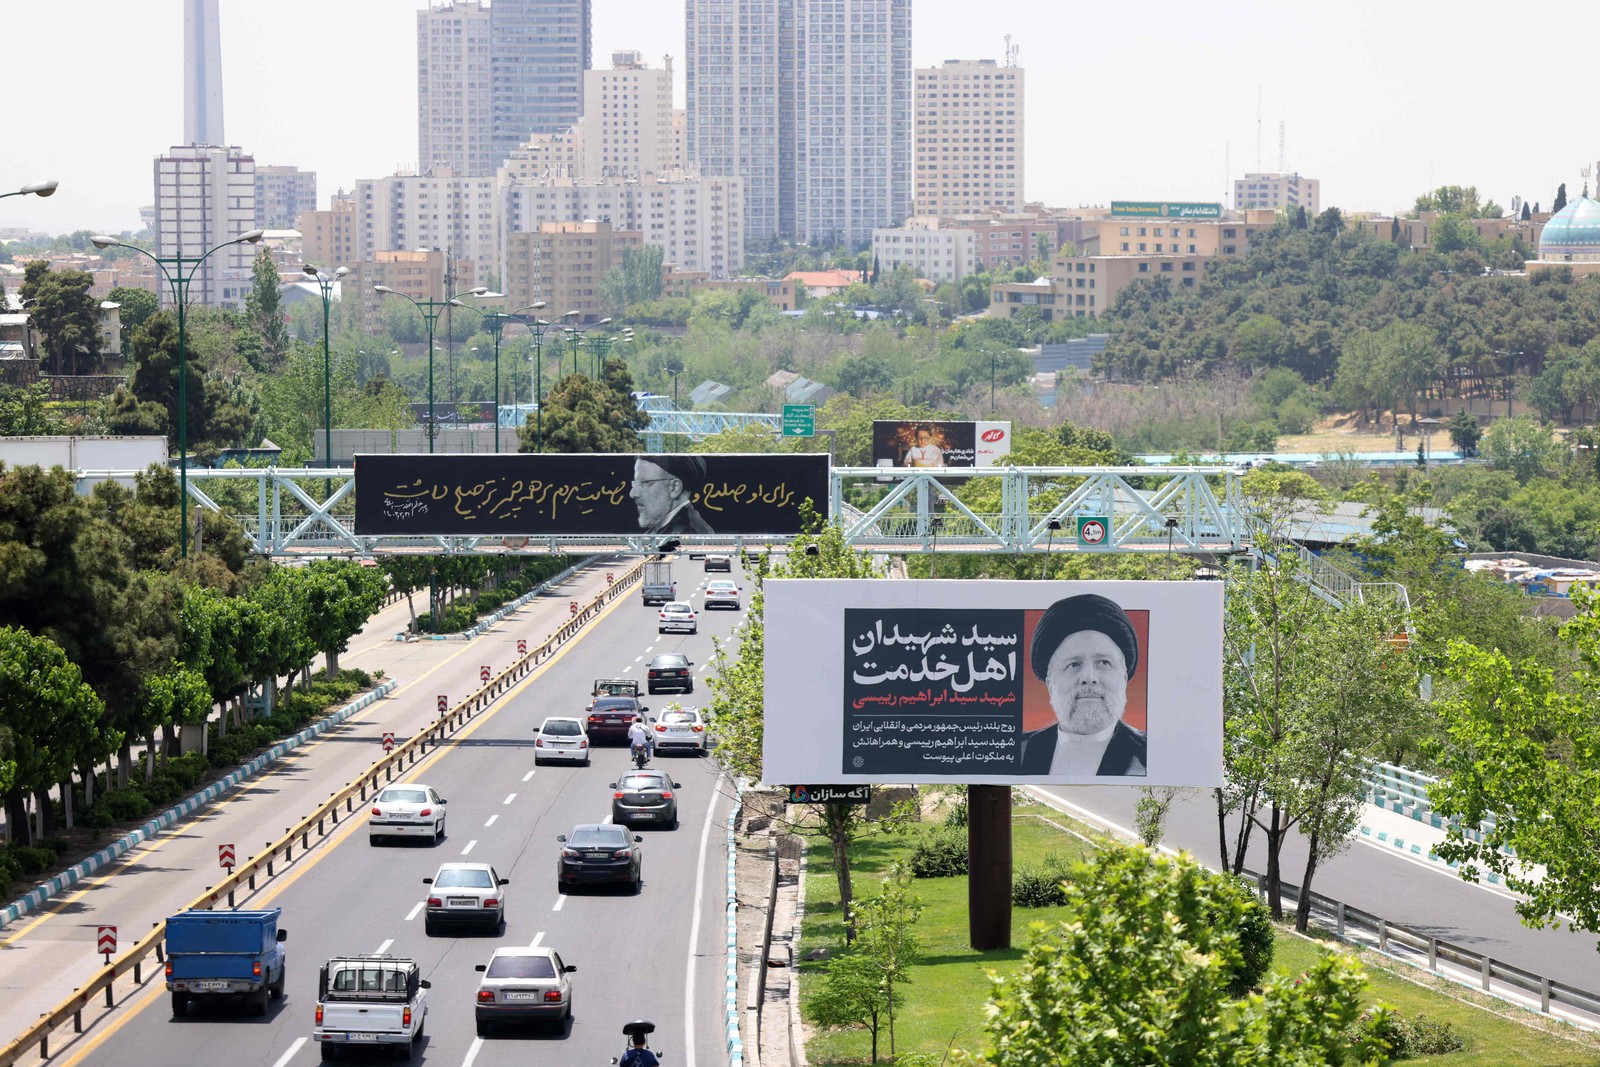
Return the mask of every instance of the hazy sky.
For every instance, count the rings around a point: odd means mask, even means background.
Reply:
[[[1229,178],[1257,168],[1278,170],[1281,119],[1287,168],[1322,180],[1325,203],[1352,209],[1391,210],[1438,183],[1474,184],[1505,206],[1515,193],[1548,205],[1560,180],[1576,195],[1585,161],[1600,158],[1600,128],[1594,121],[1595,77],[1581,57],[1564,66],[1547,60],[1566,33],[1588,34],[1592,20],[1581,5],[1536,2],[1510,7],[1469,2],[1443,6],[1412,0],[1343,0],[1311,5],[1232,0],[1098,4],[1041,0],[915,0],[913,58],[920,67],[951,58],[1002,58],[1004,33],[1013,33],[1027,77],[1027,197],[1058,206],[1103,203],[1113,198],[1227,200]],[[56,197],[0,200],[0,224],[50,231],[137,228],[139,207],[152,201],[152,158],[182,137],[181,6],[175,0],[0,0],[0,26],[8,67],[0,134],[0,191],[46,176],[62,181]],[[291,164],[316,170],[323,204],[335,188],[414,165],[417,147],[415,14],[426,0],[221,0],[226,132],[262,164]],[[595,0],[594,65],[608,67],[613,49],[639,48],[653,66],[673,54],[682,105],[683,0]]]

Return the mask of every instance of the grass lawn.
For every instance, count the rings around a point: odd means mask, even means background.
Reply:
[[[915,879],[911,885],[926,909],[917,928],[924,954],[904,992],[906,1002],[895,1024],[897,1050],[941,1056],[948,1047],[978,1050],[984,1045],[983,1010],[990,986],[986,970],[1007,973],[1015,968],[1030,937],[1030,923],[1058,921],[1061,909],[1013,909],[1013,949],[978,953],[968,946],[966,878]],[[1570,1030],[1572,1041],[1512,1020],[1518,1018],[1542,1025],[1536,1017],[1393,963],[1394,974],[1377,965],[1372,955],[1363,953],[1371,982],[1370,999],[1394,1007],[1406,1016],[1448,1021],[1467,1039],[1463,1052],[1403,1061],[1464,1067],[1600,1067],[1600,1041]],[[844,943],[837,886],[829,846],[821,836],[809,836],[806,845],[806,899],[801,954]],[[1039,863],[1051,851],[1071,860],[1083,857],[1089,846],[1036,816],[1065,825],[1066,818],[1037,804],[1017,803],[1013,819],[1013,854],[1016,867]],[[910,859],[914,832],[906,835],[883,834],[862,838],[852,849],[855,890],[859,896],[877,892],[877,881],[894,861]],[[807,1059],[816,1067],[870,1063],[870,1038],[864,1030],[814,1032],[806,1043]],[[1329,948],[1280,931],[1273,969],[1299,974]],[[823,962],[801,963],[801,989],[821,976]],[[889,1063],[887,1026],[880,1033],[880,1059]],[[1417,983],[1426,982],[1448,989],[1448,995]],[[1416,976],[1416,983],[1398,975]]]

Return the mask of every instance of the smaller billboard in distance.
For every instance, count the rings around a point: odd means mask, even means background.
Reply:
[[[1222,215],[1221,203],[1215,202],[1118,201],[1117,201],[1111,201],[1111,216],[1116,217],[1170,218],[1192,218],[1219,219]]]
[[[993,466],[1009,455],[1011,450],[1011,423],[1002,421],[876,420],[873,429],[873,464],[878,467],[967,468]]]

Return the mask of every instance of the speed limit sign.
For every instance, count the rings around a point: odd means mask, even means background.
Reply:
[[[1110,520],[1105,516],[1079,516],[1077,522],[1079,546],[1083,548],[1099,548],[1107,545]]]

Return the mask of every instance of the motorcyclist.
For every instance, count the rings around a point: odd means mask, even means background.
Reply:
[[[628,736],[631,752],[637,758],[642,750],[645,756],[649,757],[652,744],[652,738],[641,717],[636,716],[628,732]]]
[[[659,1067],[659,1060],[655,1055],[646,1045],[646,1035],[639,1033],[632,1036],[631,1045],[620,1060],[619,1067]]]

